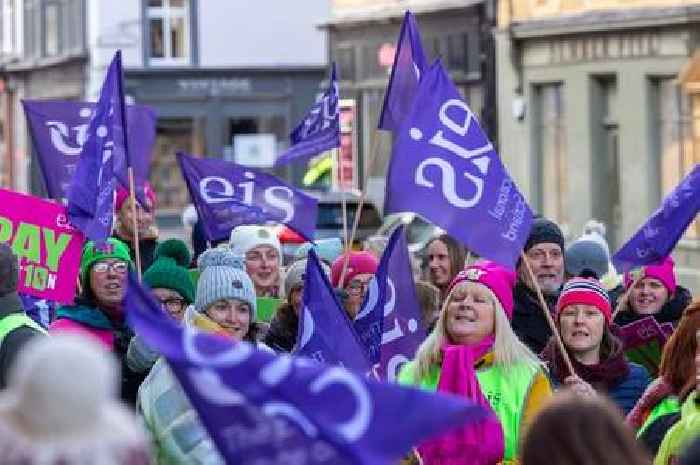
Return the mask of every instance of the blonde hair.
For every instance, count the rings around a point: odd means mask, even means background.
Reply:
[[[442,354],[441,350],[444,345],[452,342],[447,332],[446,321],[447,306],[451,303],[456,288],[465,285],[471,287],[478,286],[480,290],[485,290],[494,310],[495,331],[494,354],[494,362],[503,365],[507,370],[517,366],[524,367],[534,372],[545,367],[533,352],[520,341],[513,331],[502,305],[493,292],[485,285],[473,282],[466,282],[455,286],[448,295],[442,308],[434,330],[430,334],[417,350],[415,359],[416,367],[414,371],[415,382],[429,375],[431,366],[442,363]]]

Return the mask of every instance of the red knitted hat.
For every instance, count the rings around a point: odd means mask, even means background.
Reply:
[[[602,313],[605,318],[607,324],[611,324],[612,308],[607,292],[600,283],[600,282],[592,278],[573,278],[564,285],[556,305],[556,317],[558,321],[562,309],[570,305],[581,304],[594,306]]]

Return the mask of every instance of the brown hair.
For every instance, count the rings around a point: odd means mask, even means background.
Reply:
[[[651,459],[637,442],[632,431],[624,422],[620,411],[608,400],[600,396],[585,398],[566,391],[557,394],[536,416],[525,435],[521,449],[522,465],[540,465],[549,463],[559,465],[651,465]]]
[[[423,327],[427,330],[432,327],[437,319],[440,309],[440,290],[430,282],[420,280],[415,282],[416,293],[421,312],[421,319]]]
[[[439,240],[447,247],[450,264],[450,277],[448,283],[449,284],[454,278],[465,266],[466,254],[464,246],[449,235],[447,234],[441,234],[426,243],[424,254],[424,266],[428,266],[427,248],[434,242]],[[441,289],[441,291],[444,295],[447,289]]]
[[[694,301],[685,310],[677,328],[664,347],[659,370],[660,376],[673,387],[674,392],[683,400],[691,392],[695,385],[695,365],[694,361],[697,347],[696,333],[700,328],[700,301]]]

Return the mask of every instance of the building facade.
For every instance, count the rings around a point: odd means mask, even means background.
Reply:
[[[660,0],[573,0],[569,1],[549,0],[528,1],[506,0],[499,4],[496,38],[500,154],[537,211],[560,222],[569,238],[578,236],[587,219],[595,218],[605,222],[611,250],[620,247],[659,205],[662,199],[700,159],[700,146],[697,139],[700,108],[700,100],[691,96],[679,81],[679,73],[686,69],[699,42],[700,2]],[[681,280],[700,292],[700,225],[695,221],[677,247],[675,255]]]
[[[305,0],[303,10],[290,2],[262,0],[253,3],[224,0],[38,0],[32,1],[0,0],[2,67],[4,81],[0,81],[3,133],[12,125],[11,151],[20,161],[2,183],[15,189],[41,193],[43,188],[37,165],[30,164],[31,146],[19,100],[43,98],[96,100],[108,65],[117,49],[122,49],[127,101],[151,106],[158,114],[156,143],[153,153],[151,180],[159,196],[159,214],[174,218],[190,200],[176,163],[175,152],[182,151],[197,155],[218,157],[266,168],[272,164],[276,155],[288,145],[288,135],[315,99],[327,74],[327,34],[317,26],[329,19],[330,0]],[[19,42],[9,55],[5,53],[6,22],[14,24]],[[303,175],[303,168],[282,169],[279,174],[298,181]],[[21,179],[17,165],[22,164],[33,180]],[[8,144],[8,138],[2,138],[3,147]]]
[[[331,18],[326,25],[328,32],[330,60],[337,62],[341,96],[349,107],[353,109],[355,140],[351,173],[354,187],[368,189],[368,194],[380,207],[383,203],[384,183],[392,142],[390,133],[376,129],[392,65],[396,42],[405,11],[410,10],[416,15],[428,61],[441,57],[455,82],[491,137],[495,139],[497,124],[495,97],[495,56],[492,31],[496,18],[496,2],[473,0],[334,0]]]

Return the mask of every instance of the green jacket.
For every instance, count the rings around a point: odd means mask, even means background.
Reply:
[[[534,370],[524,366],[507,368],[500,364],[493,363],[493,354],[487,354],[479,363],[476,368],[476,372],[480,387],[500,421],[504,432],[505,445],[504,462],[515,461],[518,454],[519,444],[523,430],[537,411],[541,408],[545,399],[551,396],[551,386],[545,374],[540,370]],[[416,382],[415,375],[416,364],[412,361],[403,366],[399,374],[398,383],[406,385],[414,385],[429,391],[436,391],[440,377],[441,367],[434,365],[427,376]]]
[[[700,437],[700,397],[697,392],[691,393],[683,404],[681,410],[681,419],[669,429],[664,438],[654,461],[654,465],[670,465],[677,462],[675,462],[692,440]]]

